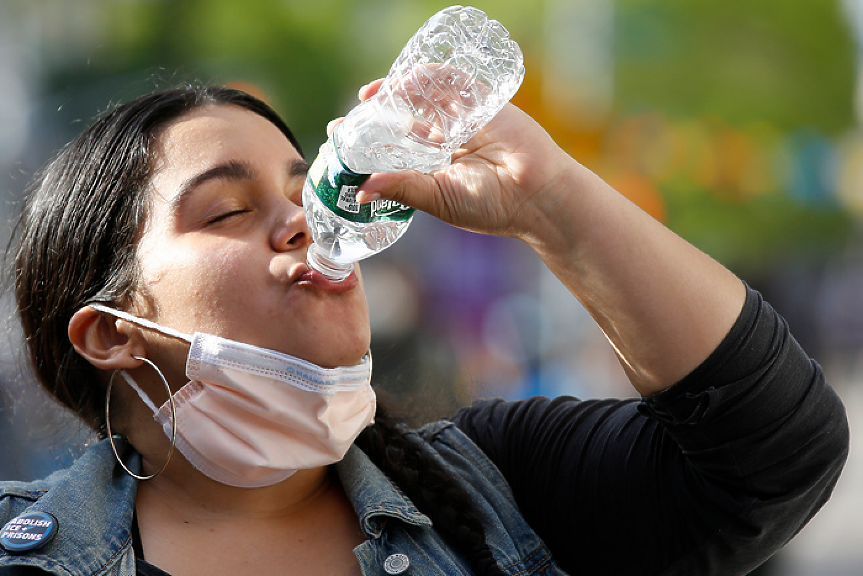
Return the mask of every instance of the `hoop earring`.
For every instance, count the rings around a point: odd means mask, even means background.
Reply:
[[[174,400],[172,392],[166,379],[163,374],[153,362],[144,357],[132,357],[146,363],[156,371],[163,383],[168,394],[171,409],[172,431],[170,441],[170,446],[165,460],[159,470],[148,476],[141,476],[131,471],[121,458],[113,438],[110,420],[110,400],[112,387],[114,378],[120,370],[115,370],[112,374],[106,390],[105,417],[108,438],[111,446],[117,460],[127,474],[140,481],[150,480],[161,474],[167,466],[174,451],[176,438],[176,413]]]

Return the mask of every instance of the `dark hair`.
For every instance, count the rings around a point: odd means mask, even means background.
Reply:
[[[255,112],[279,128],[302,156],[302,149],[287,125],[269,105],[244,92],[224,87],[190,86],[147,94],[109,111],[59,153],[36,178],[16,229],[17,247],[14,254],[15,294],[29,355],[40,384],[102,436],[106,435],[103,409],[105,389],[97,369],[74,351],[67,332],[70,319],[78,309],[94,301],[109,303],[122,308],[129,304],[138,281],[136,246],[146,218],[147,192],[153,169],[153,146],[162,128],[190,111],[209,105],[234,105]],[[365,430],[357,443],[433,521],[437,530],[457,549],[465,553],[477,574],[501,574],[485,541],[485,532],[468,497],[443,467],[420,451],[381,409],[375,425]]]
[[[244,107],[268,119],[281,130],[302,155],[301,148],[288,127],[269,106],[244,92],[222,87],[190,87],[148,94],[110,111],[59,152],[34,183],[15,232],[19,240],[14,262],[16,299],[30,358],[39,380],[48,391],[104,437],[103,395],[96,369],[74,351],[67,335],[69,320],[78,309],[94,300],[122,307],[128,304],[137,282],[136,245],[146,216],[147,192],[153,166],[152,148],[161,127],[192,110],[214,103]]]

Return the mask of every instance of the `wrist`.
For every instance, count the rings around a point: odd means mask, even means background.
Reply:
[[[591,215],[595,209],[591,207],[597,195],[608,187],[598,176],[569,156],[565,156],[556,168],[547,172],[553,175],[539,191],[532,196],[529,206],[524,206],[524,227],[518,237],[530,245],[541,254],[563,249],[568,251],[581,242],[580,238],[591,221]]]

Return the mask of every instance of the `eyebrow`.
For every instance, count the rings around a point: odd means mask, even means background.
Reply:
[[[237,160],[232,160],[217,165],[191,177],[182,184],[171,202],[171,211],[176,213],[194,192],[200,186],[212,180],[223,180],[246,181],[255,179],[257,172],[249,163]],[[286,169],[287,176],[292,179],[305,176],[309,169],[309,163],[302,159],[292,159],[287,162]]]
[[[288,162],[287,171],[288,176],[292,178],[301,177],[305,177],[309,171],[310,165],[305,159],[293,159]]]

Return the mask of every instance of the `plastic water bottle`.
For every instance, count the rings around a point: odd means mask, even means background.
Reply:
[[[520,49],[500,23],[490,19],[481,11],[473,7],[452,6],[437,13],[424,24],[403,49],[378,92],[352,110],[323,145],[310,170],[303,192],[303,200],[314,243],[308,250],[308,266],[335,280],[342,280],[351,273],[355,262],[379,252],[394,243],[406,231],[415,209],[390,201],[377,201],[361,205],[356,202],[356,189],[371,173],[416,170],[427,173],[444,168],[450,164],[452,154],[500,111],[518,90],[524,75],[523,57]]]

